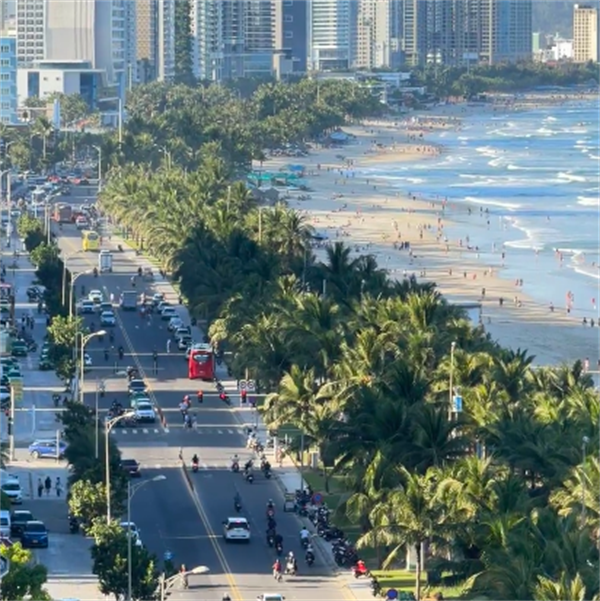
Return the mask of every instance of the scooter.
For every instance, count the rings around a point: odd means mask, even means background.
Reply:
[[[240,502],[239,501],[235,501],[234,504],[234,508],[237,513],[240,513],[242,509],[242,506]]]
[[[274,540],[274,536],[270,535],[268,536],[267,537],[267,543],[270,548],[274,547],[275,542]]]
[[[270,479],[272,474],[271,473],[270,469],[266,469],[265,471],[264,469],[264,475],[267,480]]]
[[[314,554],[310,553],[307,553],[305,558],[306,562],[309,567],[313,565],[315,560]]]
[[[193,462],[192,465],[192,471],[193,473],[197,473],[199,469],[199,466],[197,462]]]
[[[250,484],[252,484],[254,480],[254,477],[252,473],[246,473],[245,477],[246,481]]]
[[[277,543],[275,547],[276,552],[278,556],[281,556],[283,552],[283,547],[281,543]]]
[[[239,471],[239,463],[237,462],[233,462],[231,466],[231,471],[234,473],[238,473]]]

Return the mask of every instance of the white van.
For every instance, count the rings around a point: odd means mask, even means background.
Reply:
[[[0,538],[10,538],[11,532],[11,521],[10,512],[7,510],[0,510]]]
[[[0,484],[4,484],[6,482],[19,482],[19,480],[18,476],[9,472],[4,469],[0,469]]]

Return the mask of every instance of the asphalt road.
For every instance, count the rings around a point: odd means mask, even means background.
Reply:
[[[202,564],[210,568],[210,575],[191,577],[189,591],[174,591],[171,599],[220,599],[225,591],[235,600],[253,600],[263,592],[279,592],[288,600],[323,599],[352,599],[347,589],[342,589],[319,561],[310,569],[305,566],[298,538],[300,526],[295,516],[283,513],[283,500],[277,482],[265,480],[259,472],[252,486],[229,470],[231,457],[237,453],[242,459],[251,455],[245,448],[238,414],[221,403],[215,395],[207,395],[203,405],[194,407],[198,426],[195,430],[183,430],[177,407],[183,395],[197,392],[198,383],[188,380],[185,360],[182,353],[166,354],[167,329],[155,316],[150,324],[143,321],[137,313],[118,311],[114,348],[122,344],[127,353],[119,369],[129,365],[137,366],[149,384],[152,398],[167,414],[168,426],[165,431],[160,425],[142,426],[134,430],[114,431],[124,457],[132,457],[141,462],[146,481],[159,473],[168,479],[161,482],[150,482],[137,492],[132,502],[132,518],[140,528],[144,544],[161,559],[166,551],[172,552],[176,564],[184,563],[188,569]],[[103,248],[113,249],[113,274],[81,275],[75,284],[77,292],[100,288],[108,297],[112,292],[117,300],[120,291],[132,289],[130,279],[139,266],[149,266],[148,262],[131,251],[117,252],[114,240],[104,239]],[[93,359],[93,368],[86,375],[85,402],[92,405],[96,402],[95,379],[104,378],[107,386],[106,398],[98,400],[100,408],[108,408],[113,399],[119,399],[126,406],[126,377],[114,374],[114,350],[109,361],[104,362],[104,350],[109,344],[107,337],[102,342],[92,338],[86,349]],[[284,551],[293,550],[299,558],[299,575],[277,584],[270,577],[274,555],[265,542],[266,502],[272,498],[277,506],[278,531],[284,536]],[[222,521],[233,514],[233,496],[237,490],[241,494],[244,514],[250,521],[253,538],[249,545],[226,544],[222,539]],[[195,452],[199,455],[202,470],[192,475],[197,494],[191,493],[177,461],[180,447],[188,461]],[[80,235],[74,226],[63,226],[58,242],[65,257],[81,249]],[[97,254],[80,253],[67,260],[72,274],[91,270],[97,263]],[[167,292],[168,301],[176,302],[172,289],[165,283],[137,284],[138,292]],[[154,374],[152,356],[153,348],[159,353],[158,372]],[[215,393],[213,385],[205,382],[201,387],[208,393]],[[83,202],[76,195],[62,199],[76,204]]]

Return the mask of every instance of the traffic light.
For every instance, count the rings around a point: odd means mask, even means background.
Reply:
[[[241,401],[244,405],[247,401],[247,393],[246,389],[242,389],[241,394]]]
[[[7,432],[9,436],[11,436],[13,432],[13,422],[12,418],[9,417],[8,419],[7,426]]]

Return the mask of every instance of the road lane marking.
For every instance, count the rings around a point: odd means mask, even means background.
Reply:
[[[184,481],[184,485],[188,491],[197,510],[199,516],[209,537],[210,542],[220,563],[230,588],[232,598],[236,601],[243,601],[243,598],[235,580],[230,566],[222,550],[219,545],[214,531],[211,526],[206,513],[194,489],[190,488],[185,480],[182,472],[181,476]]]

